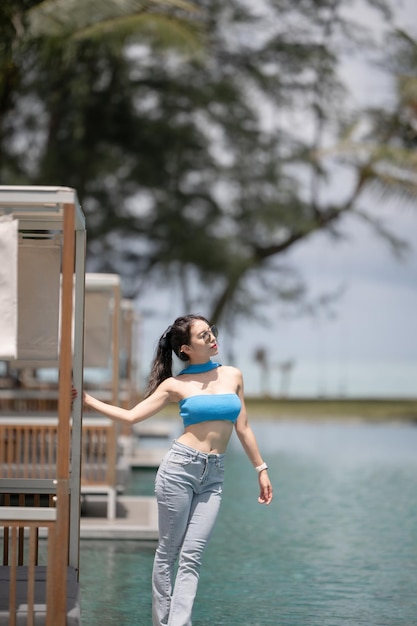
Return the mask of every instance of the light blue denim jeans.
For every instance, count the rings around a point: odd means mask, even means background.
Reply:
[[[155,556],[153,571],[153,626],[192,626],[191,615],[198,584],[199,574],[203,552],[210,538],[220,507],[224,474],[224,454],[205,454],[174,440],[170,450],[164,458],[158,470],[155,482],[155,491],[158,504],[159,526],[159,541]],[[178,567],[174,583],[174,569],[178,557]]]

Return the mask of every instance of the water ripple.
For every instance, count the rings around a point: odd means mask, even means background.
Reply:
[[[228,456],[224,500],[216,531],[205,556],[193,624],[197,626],[417,626],[417,429],[400,425],[257,424],[256,432],[274,483],[275,499],[270,508],[257,505],[257,481],[252,468],[235,442]],[[83,620],[89,626],[150,626],[150,577],[153,553],[131,542],[105,542],[81,541],[81,573]]]

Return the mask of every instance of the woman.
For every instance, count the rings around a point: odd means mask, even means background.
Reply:
[[[246,453],[258,473],[260,492],[258,500],[260,504],[269,504],[272,499],[272,487],[253,432],[248,423],[244,401],[242,375],[238,369],[212,362],[210,358],[218,353],[217,329],[201,316],[189,315],[176,319],[160,338],[144,399],[131,410],[111,406],[84,393],[84,404],[110,417],[133,424],[145,420],[158,412],[170,402],[178,402],[184,428],[182,435],[176,440],[162,462],[156,476],[155,487],[159,518],[159,541],[155,556],[153,571],[153,626],[191,626],[191,615],[197,588],[202,555],[211,535],[221,502],[226,448],[234,427]],[[176,376],[172,376],[172,352],[183,361],[188,361],[188,366]],[[174,566],[178,557],[178,570],[174,582]]]

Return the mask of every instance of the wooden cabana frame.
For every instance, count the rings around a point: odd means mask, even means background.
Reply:
[[[78,573],[79,567],[80,504],[83,363],[85,264],[86,238],[85,220],[75,190],[70,188],[57,187],[0,186],[0,215],[10,215],[19,221],[19,232],[26,234],[53,233],[59,236],[62,248],[61,261],[61,273],[62,281],[60,314],[58,410],[57,462],[54,482],[56,489],[56,514],[49,530],[53,535],[53,545],[60,546],[53,551],[53,565],[54,585],[56,592],[52,609],[53,616],[47,606],[47,622],[56,626],[66,626],[66,614],[67,568],[71,565]],[[30,522],[30,510],[22,506],[21,521],[17,510],[13,514],[14,523]],[[13,490],[13,479],[4,480],[0,481],[1,491]],[[29,478],[24,484],[25,493],[37,488]],[[71,409],[72,384],[80,391]],[[0,525],[7,527],[7,516],[0,508]]]
[[[122,333],[121,283],[120,276],[116,274],[100,273],[87,273],[85,277],[85,331],[84,354],[85,378],[87,370],[102,369],[106,374],[95,389],[93,381],[89,383],[89,389],[93,389],[93,394],[112,404],[119,404],[121,395],[120,364],[120,356]],[[127,470],[122,461],[119,465],[119,450],[118,441],[120,426],[114,422],[107,425],[106,450],[106,482],[101,484],[82,478],[81,491],[86,497],[106,495],[107,499],[107,519],[115,519],[117,503],[117,490],[123,487],[127,477]],[[98,419],[96,415],[92,420],[92,424]],[[86,458],[82,466],[86,467]]]

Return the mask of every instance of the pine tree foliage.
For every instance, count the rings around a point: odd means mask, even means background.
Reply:
[[[326,151],[346,125],[345,92],[337,74],[340,54],[361,47],[370,38],[349,10],[349,0],[265,0],[257,4],[238,0],[162,1],[58,0],[6,2],[2,3],[0,78],[0,183],[67,185],[77,188],[87,219],[89,269],[120,272],[128,295],[145,295],[150,280],[162,285],[176,280],[186,309],[202,309],[214,320],[239,312],[248,315],[261,298],[302,298],[304,287],[285,262],[286,252],[316,231],[325,229],[334,235],[343,215],[354,210],[366,186],[376,179],[369,156],[362,162],[352,157],[348,165],[355,173],[355,183],[341,198],[328,200],[324,192],[332,170],[329,160],[341,158]],[[364,2],[387,17],[385,2]],[[381,150],[389,148],[380,136],[373,135]]]

